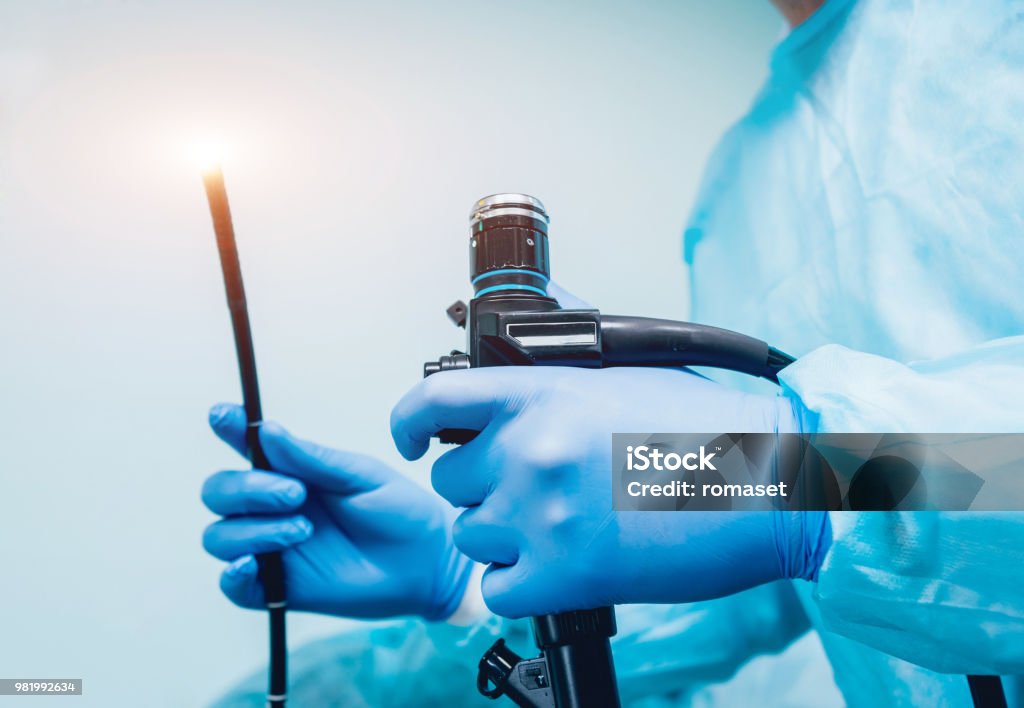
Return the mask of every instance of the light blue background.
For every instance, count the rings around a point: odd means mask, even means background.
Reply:
[[[567,2],[24,2],[1,0],[0,22],[0,674],[9,677],[83,677],[86,696],[75,705],[197,705],[211,698],[265,659],[265,618],[233,607],[216,590],[220,564],[201,552],[200,532],[212,519],[197,500],[202,479],[214,470],[242,464],[207,432],[208,404],[240,397],[213,237],[199,178],[184,146],[209,134],[228,143],[225,170],[238,230],[268,414],[318,441],[375,452],[400,465],[386,429],[389,407],[420,375],[422,361],[463,343],[442,312],[457,297],[467,297],[466,216],[474,198],[497,191],[525,191],[543,199],[551,214],[554,277],[608,312],[684,317],[687,308],[678,236],[711,145],[753,97],[781,22],[766,0]],[[342,627],[343,621],[291,615],[292,645]]]

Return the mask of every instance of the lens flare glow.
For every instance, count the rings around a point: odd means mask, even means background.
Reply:
[[[219,171],[229,152],[227,145],[224,141],[215,139],[205,139],[188,142],[186,153],[190,161],[202,174],[209,174]]]

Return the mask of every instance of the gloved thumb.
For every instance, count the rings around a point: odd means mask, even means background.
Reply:
[[[316,486],[325,491],[345,495],[357,494],[375,489],[393,479],[398,474],[381,461],[367,455],[324,447],[294,436],[278,423],[267,420],[260,427],[260,443],[273,471],[291,476]],[[246,454],[245,436],[246,422],[243,407],[235,405],[219,403],[210,410],[210,423],[216,434],[241,454]]]
[[[244,410],[241,406],[229,403],[217,403],[209,410],[209,424],[219,438],[230,445],[234,450],[244,457],[248,456],[245,438],[246,424],[246,418]]]
[[[251,609],[262,609],[265,605],[265,598],[263,588],[259,580],[257,562],[251,554],[239,558],[227,566],[222,573],[220,581],[221,590],[233,603],[241,607]]]

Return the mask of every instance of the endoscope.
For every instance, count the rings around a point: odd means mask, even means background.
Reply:
[[[260,444],[259,431],[262,421],[262,411],[252,335],[234,228],[222,170],[217,166],[204,171],[203,180],[214,228],[222,274],[231,321],[240,376],[247,424],[245,437],[247,456],[255,469],[270,470],[271,466]],[[269,621],[269,660],[267,705],[271,708],[285,708],[287,688],[286,601],[285,577],[281,552],[257,553],[259,578],[263,586]]]

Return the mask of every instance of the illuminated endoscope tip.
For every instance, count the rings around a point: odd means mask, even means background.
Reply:
[[[219,171],[227,155],[227,148],[223,142],[211,140],[192,142],[187,149],[191,162],[204,174],[212,174]]]

